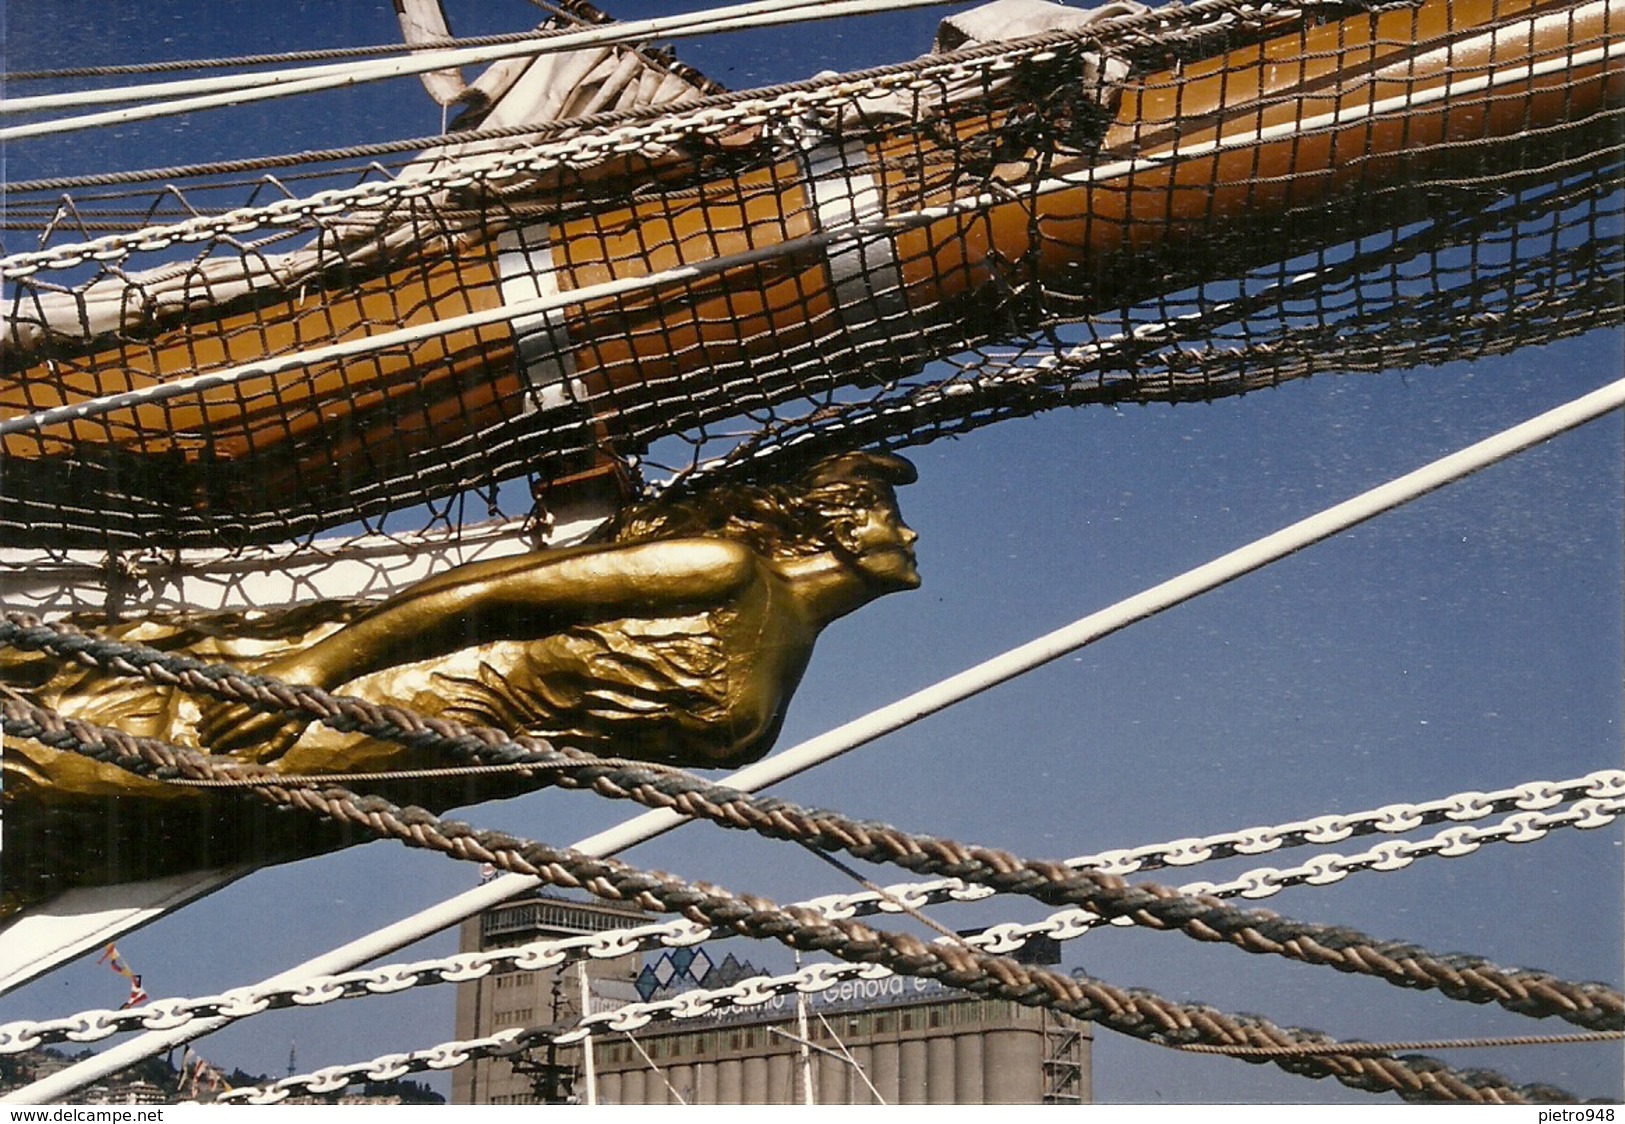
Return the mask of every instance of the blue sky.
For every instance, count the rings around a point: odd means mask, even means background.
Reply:
[[[849,755],[776,791],[796,800],[1043,858],[1064,856],[1620,766],[1622,688],[1622,429],[1616,414]],[[1372,375],[1328,375],[1218,404],[1069,410],[1003,424],[913,451],[921,481],[901,493],[905,518],[918,530],[923,589],[881,601],[829,628],[790,713],[782,744],[797,742],[1621,375],[1621,334],[1609,330],[1483,362]],[[1292,890],[1261,904],[1285,914],[1619,986],[1622,942],[1622,836],[1618,826],[1350,879],[1329,888]],[[258,979],[473,884],[472,869],[382,843],[257,875],[119,944],[154,996],[201,994]],[[1569,1029],[1173,935],[1111,928],[1065,946],[1064,967],[1349,1038],[1479,1037]],[[388,3],[267,5],[158,4],[146,10],[58,3],[11,6],[6,16],[11,69],[389,41],[396,35]],[[294,101],[58,142],[18,142],[6,155],[8,176],[149,165],[432,132],[439,114],[413,81],[308,104]],[[302,1068],[427,1046],[451,1037],[452,991],[443,988],[249,1020],[200,1044],[216,1064],[280,1073],[296,1037]],[[680,57],[739,88],[901,59],[927,49],[936,15],[924,12],[679,45]],[[1102,1032],[1095,1053],[1095,1095],[1106,1101],[1363,1101],[1365,1095],[1226,1059],[1177,1056]],[[789,901],[851,889],[833,870],[794,849],[694,825],[624,855],[630,861]],[[1451,1053],[1449,1061],[1562,1085],[1584,1096],[1619,1096],[1623,1077],[1615,1044]],[[469,821],[565,844],[633,813],[590,796],[547,792],[465,813]],[[86,960],[0,1000],[0,1020],[119,1004],[123,981]],[[534,18],[525,2],[450,5],[458,33],[516,30]],[[1042,915],[1037,905],[1003,900],[939,912],[953,928]],[[733,943],[735,954],[781,970],[789,953]],[[627,19],[672,7],[628,1],[609,8]],[[399,958],[451,951],[443,936]]]

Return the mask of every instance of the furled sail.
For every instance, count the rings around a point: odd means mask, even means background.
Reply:
[[[855,82],[831,78],[759,104],[723,95],[689,103],[691,84],[654,109],[545,125],[517,139],[474,135],[408,163],[395,178],[322,201],[235,216],[251,230],[281,221],[319,231],[304,249],[277,259],[216,233],[204,260],[47,292],[51,251],[14,256],[0,392],[7,478],[0,518],[14,542],[91,545],[261,543],[529,473],[546,480],[643,451],[662,439],[747,422],[747,447],[795,416],[815,428],[833,416],[852,421],[845,395],[879,389],[878,408],[931,360],[1004,341],[1048,340],[1048,366],[955,392],[980,411],[1030,400],[1095,341],[1067,331],[1265,268],[1281,278],[1301,255],[1430,226],[1437,233],[1525,189],[1549,201],[1580,190],[1591,229],[1618,150],[1616,118],[1625,89],[1615,0],[1427,0],[1418,4],[1267,15],[1226,3],[1159,13],[1127,11],[1008,43],[975,44],[974,19],[944,34],[963,49]],[[1095,379],[1098,398],[1212,396],[1286,376],[1290,362],[1225,379]],[[1280,301],[1325,299],[1300,285],[1261,306],[1246,293],[1246,323],[1273,317],[1280,344],[1306,328]],[[1618,266],[1595,257],[1554,267],[1576,293]],[[493,86],[489,126],[510,98],[534,102],[529,69]],[[182,223],[104,248],[114,258],[209,226]],[[1146,350],[1133,322],[1116,354]],[[1343,339],[1356,370],[1366,342]],[[594,94],[560,112],[601,109]]]

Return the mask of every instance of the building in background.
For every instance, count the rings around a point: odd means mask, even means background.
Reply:
[[[482,1037],[515,1026],[573,1025],[582,1016],[581,968],[574,963],[559,969],[494,971],[480,979],[458,985],[454,1032],[458,1039]],[[458,948],[463,952],[512,947],[536,941],[646,925],[659,919],[633,907],[598,899],[576,900],[538,892],[506,903],[461,923]],[[481,1059],[453,1070],[452,1104],[529,1104],[572,1098],[580,1051],[573,1049],[542,1050],[523,1060]],[[639,998],[633,984],[642,958],[635,954],[615,959],[583,960],[592,1008],[615,1007]]]
[[[973,998],[929,980],[888,977],[843,982],[806,998],[806,1035],[794,996],[777,996],[760,1006],[727,1008],[700,1018],[653,1023],[635,1032],[600,1034],[593,1039],[594,1094],[601,1104],[791,1104],[810,1099],[822,1104],[917,1103],[1087,1103],[1091,1095],[1091,1027],[1067,1016],[1004,1001]],[[456,1038],[477,1038],[511,1026],[570,1025],[582,1010],[578,968],[494,974],[458,986]],[[646,963],[639,956],[588,961],[589,1008],[599,1010],[702,987],[726,987],[758,971],[730,955],[718,960],[702,947],[662,951]],[[653,918],[623,906],[538,895],[508,903],[463,924],[461,949],[471,951],[648,923]],[[532,1051],[526,1058],[481,1060],[454,1071],[452,1102],[469,1104],[531,1104],[556,1099],[587,1100],[582,1050],[569,1047]],[[1024,950],[1034,959],[1052,963],[1059,957],[1051,942]]]

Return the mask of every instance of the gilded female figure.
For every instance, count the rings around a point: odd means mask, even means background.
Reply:
[[[276,614],[234,613],[129,623],[102,631],[111,636],[436,716],[538,735],[605,755],[703,767],[733,766],[758,759],[771,747],[821,628],[882,594],[919,585],[911,532],[899,518],[893,487],[914,480],[913,466],[896,456],[856,453],[824,460],[791,486],[725,486],[692,498],[635,505],[622,514],[604,542],[466,564],[425,580],[382,603],[327,601]],[[167,785],[22,739],[9,739],[4,757],[5,891],[8,912],[66,886],[117,882],[225,865],[282,861],[344,845],[346,832],[302,815],[272,812],[246,794]],[[0,680],[66,715],[263,765],[287,775],[411,770],[451,764],[399,746],[186,695],[178,690],[34,655],[2,653]],[[436,809],[521,791],[525,782],[501,777],[351,785]]]

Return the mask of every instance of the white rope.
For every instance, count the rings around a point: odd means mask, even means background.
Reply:
[[[611,44],[657,39],[680,39],[708,34],[948,4],[955,0],[759,0],[749,3],[636,21],[608,24],[501,45],[417,51],[405,58],[329,64],[240,75],[229,75],[0,100],[0,115],[167,97],[154,104],[0,128],[0,142],[148,119],[356,85],[468,65]]]
[[[838,75],[814,80],[813,88],[793,90],[771,98],[751,98],[727,105],[661,115],[653,120],[461,159],[430,173],[407,180],[378,181],[250,207],[36,251],[19,252],[0,258],[0,277],[21,278],[43,269],[69,269],[88,262],[114,262],[134,251],[149,251],[226,235],[240,235],[265,226],[288,225],[394,201],[421,199],[437,191],[500,183],[523,174],[541,174],[566,164],[591,165],[611,155],[637,153],[651,146],[666,147],[690,134],[706,135],[736,127],[795,120],[820,107],[910,90],[936,90],[940,82],[984,71],[1007,71],[1024,63],[1052,57],[1057,48],[1027,41],[970,60],[938,61],[928,56],[857,83]],[[1237,0],[1196,0],[1170,15],[1185,21],[1233,12]],[[1316,5],[1299,3],[1271,13],[1284,18],[1299,16]],[[1104,21],[1092,30],[1099,36],[1110,32],[1113,21]],[[1075,181],[1052,181],[1069,187]]]
[[[839,1035],[822,1012],[818,1012],[819,1021],[824,1026],[839,1049],[838,1058],[845,1061],[860,1077],[878,1103],[884,1105],[888,1103],[875,1086],[864,1069],[857,1061]]]
[[[1301,521],[1051,633],[723,778],[722,783],[749,793],[795,775],[1140,621],[1227,583],[1604,414],[1625,403],[1624,378]],[[348,970],[455,924],[541,883],[533,877],[509,874],[374,931],[277,975],[259,986],[271,986],[322,973]],[[213,1018],[172,1030],[145,1034],[34,1083],[17,1094],[51,1101],[111,1073],[225,1025],[228,1020]],[[593,857],[607,857],[682,825],[686,818],[666,810],[642,814],[575,844],[575,849]]]
[[[844,241],[892,234],[1009,202],[1004,193],[982,192],[933,207],[856,222],[840,223],[798,238],[637,277],[616,280],[280,356],[270,357],[0,421],[0,436],[42,428],[310,366],[406,346],[427,339],[548,312],[572,305],[685,282]],[[1337,128],[1397,109],[1408,109],[1502,85],[1525,84],[1542,75],[1625,56],[1625,41],[1524,66],[1504,67],[1485,77],[1452,81],[1418,93],[1342,108],[1329,115],[1184,146],[1045,179],[1032,188],[1038,196],[1126,176],[1180,159],[1262,143],[1289,135]],[[1588,6],[1603,10],[1607,0]]]
[[[635,1036],[629,1031],[622,1032],[638,1052],[648,1067],[653,1070],[665,1085],[670,1094],[681,1104],[685,1105],[689,1104],[672,1084],[663,1070],[653,1060]]]
[[[1320,854],[1292,868],[1258,867],[1221,882],[1192,882],[1178,887],[1184,893],[1260,899],[1300,885],[1327,886],[1357,872],[1395,872],[1424,857],[1460,858],[1494,842],[1529,843],[1565,826],[1585,830],[1606,826],[1625,813],[1625,770],[1603,770],[1561,782],[1536,781],[1490,793],[1467,791],[1428,802],[1392,804],[1361,812],[1318,817],[1066,859],[1067,868],[1122,875],[1160,866],[1187,866],[1285,848],[1324,845],[1368,832],[1404,833],[1444,817],[1457,824],[1423,840],[1391,840],[1356,854]],[[22,1020],[0,1025],[0,1054],[17,1053],[56,1041],[90,1042],[133,1030],[167,1028],[216,1014],[234,1021],[275,1008],[308,1007],[417,987],[477,980],[495,972],[548,970],[591,959],[614,959],[636,952],[691,946],[714,935],[711,929],[683,919],[420,961],[310,977],[274,987],[236,989],[218,995],[160,1000],[129,1010],[94,1009],[50,1020]],[[833,921],[991,898],[997,891],[954,878],[904,883],[794,903]],[[1071,906],[1034,923],[996,925],[967,941],[990,952],[1012,952],[1039,934],[1065,942],[1099,926],[1101,919],[1088,910]],[[1488,828],[1473,828],[1462,823],[1508,806],[1520,809]],[[1572,808],[1552,810],[1571,800]],[[1111,923],[1132,925],[1126,917]]]
[[[574,1028],[551,1036],[555,1044],[568,1045],[605,1030],[628,1032],[662,1020],[681,1020],[711,1015],[723,1009],[760,1006],[781,995],[818,993],[847,980],[884,980],[896,973],[881,965],[819,962],[780,976],[756,976],[721,989],[694,989],[668,999],[626,1005],[582,1019]],[[280,1100],[301,1087],[325,1092],[364,1076],[376,1081],[379,1069],[408,1061],[417,1068],[448,1068],[480,1057],[490,1039],[451,1041],[413,1054],[392,1054],[370,1061],[332,1067],[233,1092],[232,1097],[262,1104]],[[998,925],[962,939],[972,947],[990,954],[1013,953],[1038,934],[1060,941],[1072,940],[1101,925],[1101,918],[1086,909],[1074,908],[1059,911],[1035,923]],[[1583,801],[1588,806],[1574,814],[1545,817],[1540,813],[1522,813],[1480,833],[1483,841],[1527,842],[1542,836],[1548,828],[1565,826],[1600,827],[1625,813],[1625,799]],[[1260,872],[1249,872],[1223,885],[1198,882],[1179,887],[1182,892],[1225,898],[1265,896],[1248,892]],[[1389,853],[1390,843],[1367,853],[1373,858],[1358,869],[1385,873],[1401,869],[1422,851],[1408,857]],[[1451,829],[1414,846],[1431,848],[1425,853],[1456,858],[1477,848],[1459,849],[1452,838],[1465,829]],[[1322,856],[1298,869],[1315,874],[1326,860],[1341,859],[1354,863],[1366,856]],[[1307,878],[1303,884],[1323,885],[1341,878]],[[1535,819],[1550,820],[1537,829],[1532,826]],[[812,1048],[833,1055],[834,1051],[809,1043]],[[844,1059],[863,1072],[849,1053]],[[409,1069],[390,1073],[396,1077],[413,1070]],[[1113,922],[1133,925],[1126,917]]]

